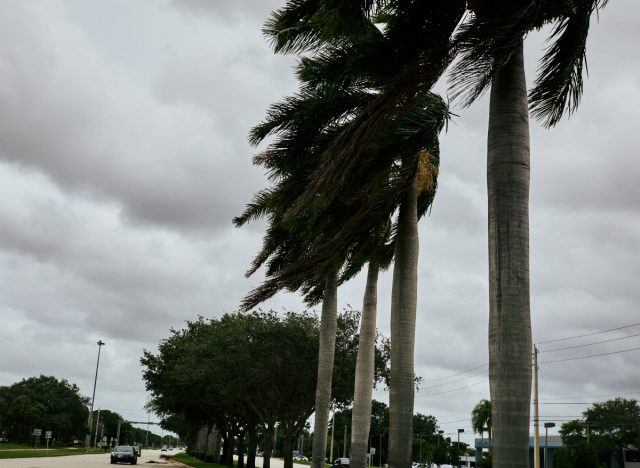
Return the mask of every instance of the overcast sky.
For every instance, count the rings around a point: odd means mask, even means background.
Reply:
[[[263,278],[244,279],[243,274],[261,243],[262,223],[236,230],[230,221],[266,182],[261,169],[252,167],[247,130],[260,121],[267,106],[297,88],[292,75],[293,58],[273,55],[260,31],[263,20],[284,0],[5,0],[0,3],[0,188],[0,386],[45,373],[79,384],[83,394],[91,397],[99,338],[107,343],[102,349],[95,406],[116,411],[128,419],[147,420],[143,407],[147,398],[138,361],[144,349],[154,350],[172,327],[181,328],[187,320],[234,311],[244,295]],[[592,25],[588,49],[589,73],[580,112],[549,131],[532,122],[531,247],[532,320],[535,342],[591,333],[640,322],[640,201],[638,143],[640,93],[637,19],[640,6],[635,0],[613,0]],[[455,375],[487,363],[488,300],[485,154],[488,102],[486,96],[468,109],[461,109],[443,138],[439,189],[430,218],[421,221],[416,371],[425,380],[416,399],[416,411],[435,415],[448,434],[465,427],[464,441],[471,442],[469,415],[474,404],[489,395],[485,368]],[[606,356],[540,365],[540,399],[544,402],[593,402],[620,395],[640,396],[640,350]],[[607,343],[541,354],[541,362],[639,348],[638,336]],[[640,334],[639,326],[569,341],[541,344],[541,351]],[[390,273],[380,276],[379,329],[389,334]],[[585,405],[541,405],[541,418],[558,421],[579,416]],[[339,290],[339,306],[360,308],[364,278],[357,278]],[[537,33],[526,40],[528,82],[532,81],[545,36]],[[280,294],[263,308],[304,310],[297,294]],[[387,392],[376,392],[377,399],[388,400]]]

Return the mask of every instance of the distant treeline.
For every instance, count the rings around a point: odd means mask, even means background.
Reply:
[[[46,431],[51,431],[52,435],[51,444],[62,445],[73,445],[75,440],[83,443],[87,432],[90,399],[81,395],[79,387],[64,379],[59,380],[55,377],[43,375],[22,380],[9,386],[0,386],[0,440],[17,443],[44,444]],[[110,445],[116,438],[118,420],[125,419],[117,413],[107,410],[96,411],[93,416],[93,434],[91,440],[94,441],[96,426],[98,431],[98,442],[104,436]],[[133,427],[131,424],[123,422],[120,429],[120,442],[124,444],[137,442],[143,444],[148,436],[146,430]],[[149,432],[148,440],[150,445],[162,445],[161,436]],[[32,435],[34,429],[41,429],[41,434],[38,438]]]

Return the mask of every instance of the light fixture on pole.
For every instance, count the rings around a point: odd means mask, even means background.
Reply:
[[[548,442],[548,429],[551,428],[555,427],[555,423],[551,422],[546,422],[545,424],[544,422],[545,433],[545,437],[544,458],[544,468],[547,468],[547,462]]]
[[[460,467],[460,433],[464,433],[464,429],[462,428],[458,428],[457,431],[457,437],[458,435],[457,443],[458,461],[457,466]]]
[[[85,440],[85,447],[89,449],[91,442],[92,422],[95,396],[96,387],[98,372],[100,356],[101,347],[106,344],[101,340],[97,341],[98,347],[98,353],[94,383],[91,405],[89,416],[88,426],[89,430]]]

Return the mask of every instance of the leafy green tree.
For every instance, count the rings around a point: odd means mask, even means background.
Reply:
[[[574,420],[563,424],[560,431],[563,440],[576,463],[584,463],[576,466],[589,466],[590,460],[595,460],[608,465],[611,456],[615,457],[620,465],[624,464],[623,460],[622,449],[631,445],[636,447],[640,445],[640,407],[636,400],[618,398],[602,403],[596,403],[583,412],[583,420]]]
[[[80,395],[79,387],[63,379],[59,380],[52,376],[42,376],[25,379],[8,387],[0,387],[0,398],[4,403],[0,406],[4,414],[0,416],[1,430],[6,433],[8,438],[20,442],[31,440],[32,429],[39,428],[44,431],[51,430],[54,440],[61,443],[70,442],[82,435],[86,428],[88,413],[87,407],[88,399]]]
[[[280,318],[274,312],[248,314],[228,314],[219,319],[201,320],[188,323],[186,329],[172,332],[171,336],[161,342],[157,356],[145,350],[142,362],[145,367],[144,379],[153,396],[152,405],[155,410],[169,416],[177,414],[191,427],[199,428],[212,422],[223,432],[227,454],[231,453],[233,440],[238,439],[239,450],[245,433],[250,431],[251,425],[258,432],[258,425],[264,441],[265,465],[269,464],[270,446],[276,423],[283,442],[285,465],[292,466],[291,452],[298,436],[304,431],[307,419],[313,413],[314,405],[318,341],[318,319],[310,314],[286,314]],[[337,325],[334,405],[345,405],[352,400],[357,333],[358,313],[347,311],[339,316]],[[230,457],[225,457],[224,462],[229,463]],[[251,457],[246,463],[251,466]]]
[[[413,460],[421,463],[430,462],[433,457],[434,451],[438,441],[438,429],[437,420],[434,416],[418,413],[413,416],[413,429],[414,439],[412,448],[413,454]]]

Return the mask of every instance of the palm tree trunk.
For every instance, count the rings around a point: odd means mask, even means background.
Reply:
[[[413,414],[415,385],[414,360],[417,289],[418,233],[417,222],[417,197],[416,176],[404,196],[399,209],[398,226],[395,249],[395,262],[393,276],[391,314],[391,361],[390,404],[389,468],[407,468],[411,466],[413,434]]]
[[[529,430],[531,379],[531,354],[532,344],[530,314],[529,269],[529,225],[528,206],[530,174],[529,134],[527,93],[522,46],[522,41],[509,60],[494,77],[491,89],[487,168],[489,213],[489,284],[490,306],[489,335],[489,373],[492,410],[493,450],[493,468],[529,468]]]
[[[314,434],[312,456],[312,464],[314,468],[325,468],[328,423],[331,398],[332,378],[334,359],[337,322],[337,270],[332,270],[327,275],[322,308],[319,338],[319,354],[315,405]]]
[[[350,464],[350,468],[365,468],[366,457],[371,420],[372,394],[374,376],[376,331],[377,297],[377,283],[379,267],[370,261],[369,265],[361,319],[358,350],[355,373],[354,394],[352,413],[352,426]]]

